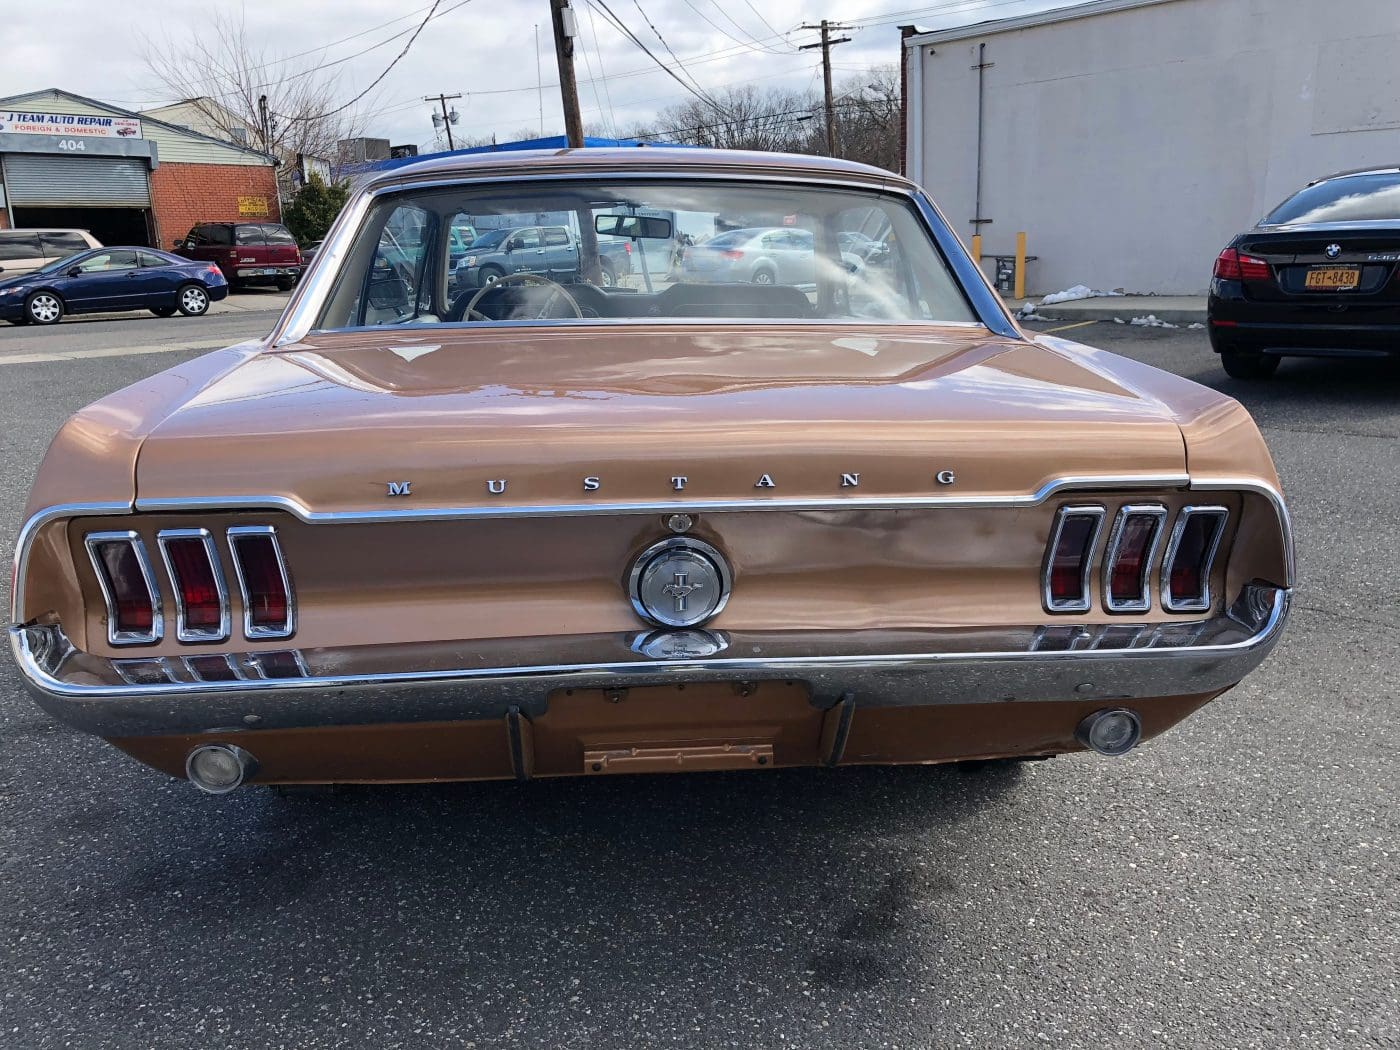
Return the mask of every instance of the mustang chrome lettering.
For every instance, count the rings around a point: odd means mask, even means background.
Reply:
[[[771,475],[764,473],[755,484],[755,488],[774,488],[775,484]]]
[[[506,491],[507,479],[491,479],[486,482],[488,492],[492,494],[502,494]]]
[[[683,490],[688,480],[688,478],[684,476],[673,476],[670,480],[675,491],[679,491]]]
[[[942,485],[949,485],[954,483],[956,479],[954,471],[945,469],[938,472],[935,477],[936,481]]]
[[[841,487],[857,487],[859,483],[859,473],[843,473],[841,476]]]
[[[387,497],[402,497],[411,495],[411,481],[391,481],[387,483]]]
[[[583,487],[584,491],[597,491],[601,486],[600,478],[596,476],[588,476],[583,479]]]

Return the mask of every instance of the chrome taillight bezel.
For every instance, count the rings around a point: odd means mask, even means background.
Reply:
[[[249,640],[287,639],[295,633],[297,614],[296,599],[276,528],[268,525],[253,526],[235,526],[227,528],[226,539],[239,586],[243,609],[243,634]],[[252,622],[252,610],[248,586],[242,559],[236,541],[242,537],[264,537],[269,539],[276,561],[286,600],[286,614],[285,625],[279,628],[257,625]]]
[[[1091,583],[1096,555],[1106,513],[1105,506],[1097,504],[1072,504],[1061,506],[1057,511],[1042,565],[1042,600],[1044,609],[1050,613],[1081,613],[1090,611],[1093,604]],[[1095,518],[1080,564],[1080,597],[1072,601],[1054,599],[1051,584],[1055,556],[1066,521],[1070,518],[1081,516]]]
[[[188,643],[227,641],[231,632],[231,616],[229,596],[223,571],[212,534],[205,528],[164,529],[157,533],[157,541],[171,586],[176,608],[176,636],[178,641]],[[169,551],[169,542],[179,540],[198,540],[202,542],[219,601],[220,618],[218,627],[212,629],[190,628],[187,623],[187,614],[184,593]]]
[[[148,645],[160,642],[164,635],[164,623],[162,599],[142,537],[135,530],[90,532],[84,536],[84,544],[106,606],[107,618],[107,641],[113,646]],[[136,559],[150,597],[152,618],[149,632],[120,630],[117,600],[109,584],[107,570],[98,551],[99,546],[112,543],[125,543],[130,547]]]
[[[1150,611],[1152,602],[1151,576],[1166,530],[1167,508],[1160,504],[1127,504],[1118,509],[1109,537],[1103,564],[1102,585],[1104,608],[1114,613],[1141,613]],[[1120,554],[1123,535],[1130,519],[1136,517],[1149,517],[1154,519],[1153,531],[1138,579],[1138,598],[1130,600],[1115,600],[1112,587],[1112,578]]]
[[[1229,518],[1229,508],[1219,505],[1189,505],[1181,508],[1177,516],[1161,567],[1160,591],[1163,609],[1172,612],[1199,612],[1208,610],[1213,606],[1214,596],[1211,581],[1215,560],[1225,533]],[[1191,599],[1177,599],[1172,595],[1171,580],[1172,571],[1186,526],[1191,519],[1203,515],[1211,515],[1219,520],[1212,537],[1204,553],[1201,566],[1201,595]]]

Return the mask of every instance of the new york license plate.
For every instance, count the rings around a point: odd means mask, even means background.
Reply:
[[[1359,267],[1330,267],[1310,270],[1305,277],[1305,288],[1316,290],[1351,290],[1357,287],[1359,283],[1360,271]]]

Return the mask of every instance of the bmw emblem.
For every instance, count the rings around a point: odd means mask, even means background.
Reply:
[[[1325,254],[1330,259],[1335,259],[1342,253],[1342,248],[1340,244],[1332,243],[1325,248]]]

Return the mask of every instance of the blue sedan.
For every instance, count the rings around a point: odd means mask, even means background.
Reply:
[[[224,299],[228,293],[228,283],[216,263],[188,260],[159,250],[141,247],[114,247],[90,250],[63,258],[32,272],[6,279],[0,270],[0,318],[16,324],[57,324],[65,314],[149,309],[159,317],[169,317],[178,312],[187,316],[204,315],[212,302]]]

